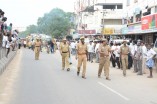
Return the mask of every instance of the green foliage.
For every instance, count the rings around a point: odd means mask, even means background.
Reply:
[[[69,12],[67,13],[60,9],[56,8],[52,10],[48,13],[44,14],[44,16],[43,17],[39,17],[37,21],[37,26],[33,25],[28,26],[26,30],[27,31],[25,31],[20,34],[26,34],[28,35],[32,33],[41,33],[51,35],[53,37],[62,37],[68,34],[70,28],[74,27],[73,23],[71,22],[71,18],[73,15],[74,14]]]

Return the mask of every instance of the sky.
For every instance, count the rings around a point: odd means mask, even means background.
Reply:
[[[1,9],[5,12],[5,16],[8,18],[7,23],[7,24],[12,23],[15,28],[18,28],[22,30],[28,26],[32,24],[36,24],[37,22],[38,17],[42,17],[44,14],[49,12],[54,8],[60,8],[67,12],[73,12],[74,10],[74,1],[76,0],[0,0],[0,9]]]

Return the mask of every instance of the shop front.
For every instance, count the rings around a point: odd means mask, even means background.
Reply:
[[[127,27],[122,28],[122,33],[125,38],[128,38],[132,40],[139,40],[137,39],[143,40],[143,37],[141,27],[141,23],[139,22],[135,24],[132,24]]]
[[[122,34],[126,36],[127,37],[131,37],[132,40],[137,40],[139,39],[144,41],[145,43],[150,44],[154,43],[157,37],[157,14],[151,14],[153,15],[144,16],[141,18],[141,22],[136,23],[132,24],[131,24],[127,27],[122,28]]]
[[[111,36],[113,40],[113,38],[116,34],[117,35],[121,35],[121,29],[120,29],[113,27],[112,28],[110,27],[107,28],[107,27],[103,29],[102,30],[103,37],[109,40],[110,40]]]

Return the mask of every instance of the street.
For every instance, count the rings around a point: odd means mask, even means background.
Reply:
[[[147,78],[148,74],[142,76],[138,76],[131,70],[127,70],[127,76],[123,78],[122,70],[115,68],[110,67],[110,75],[111,81],[106,80],[103,73],[101,78],[97,78],[98,63],[92,63],[88,62],[87,67],[87,71],[86,75],[87,79],[82,79],[80,74],[79,78],[76,73],[77,71],[77,60],[73,59],[76,57],[72,57],[73,64],[71,66],[71,71],[67,72],[66,70],[62,71],[61,61],[61,57],[58,51],[54,54],[47,54],[46,52],[42,52],[38,61],[34,60],[34,52],[31,50],[22,48],[22,49],[17,51],[17,54],[13,60],[8,67],[6,71],[0,78],[0,84],[1,82],[0,91],[0,104],[157,104],[157,74],[154,72],[154,78],[151,79]]]

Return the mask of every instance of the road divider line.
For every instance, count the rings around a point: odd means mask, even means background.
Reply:
[[[130,99],[124,96],[118,92],[112,89],[106,85],[100,82],[98,82],[98,84],[106,88],[117,95],[124,99],[124,100],[129,101]]]

